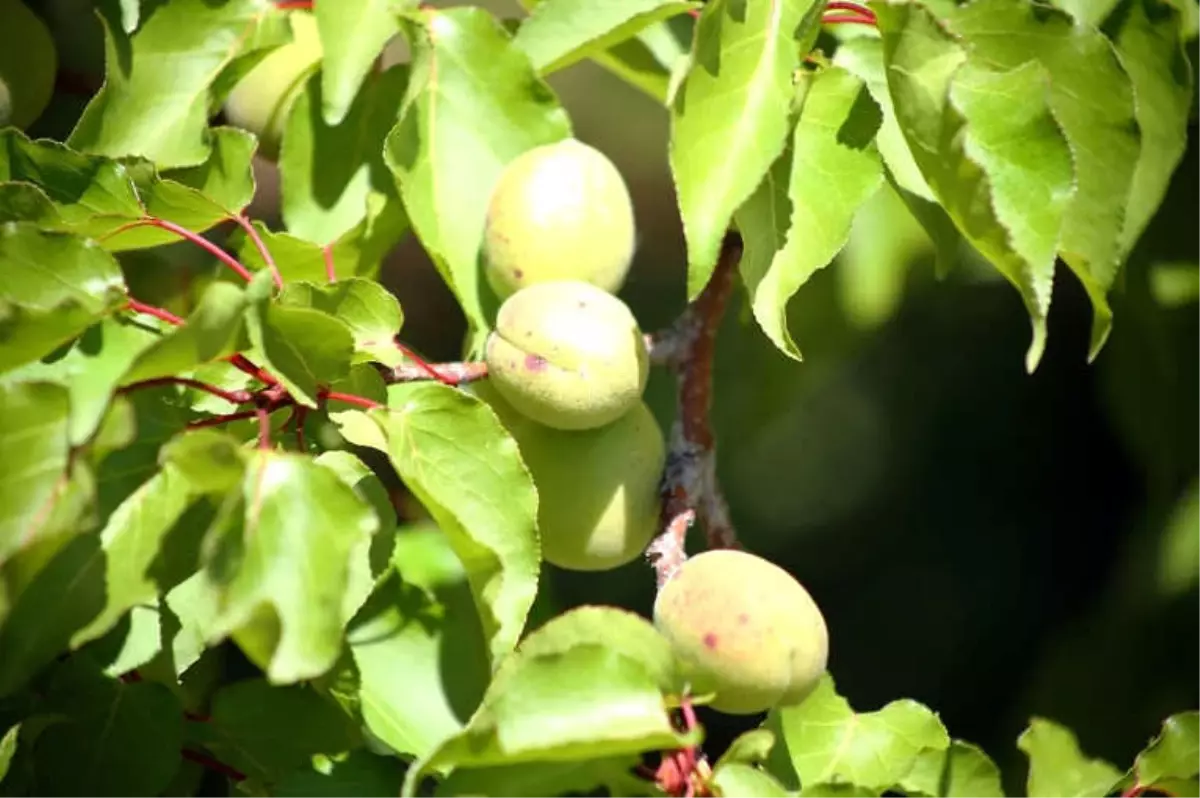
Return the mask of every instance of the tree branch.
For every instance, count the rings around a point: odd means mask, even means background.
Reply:
[[[709,418],[712,401],[712,375],[715,340],[732,289],[737,266],[742,254],[742,242],[738,234],[730,233],[725,237],[717,264],[707,286],[671,328],[652,338],[650,349],[652,361],[668,366],[676,373],[678,381],[677,416],[670,433],[666,466],[662,484],[663,498],[663,532],[647,547],[647,556],[656,572],[658,585],[662,587],[686,559],[685,545],[687,532],[695,520],[699,520],[706,529],[709,548],[736,548],[738,541],[716,479],[715,440]]]
[[[391,368],[381,367],[380,371],[386,383],[392,384],[435,380],[451,386],[457,386],[486,378],[488,373],[487,364],[483,362],[459,362],[430,364],[422,362],[418,364],[405,364]]]

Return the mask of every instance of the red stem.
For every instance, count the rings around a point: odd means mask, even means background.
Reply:
[[[182,749],[181,754],[184,759],[194,762],[208,769],[226,776],[236,781],[242,781],[246,779],[245,774],[217,760],[193,750],[187,749]]]
[[[256,409],[255,414],[257,418],[259,427],[259,436],[258,445],[260,449],[271,449],[270,411],[264,406]]]
[[[860,24],[874,27],[878,24],[875,18],[871,17],[848,15],[831,15],[822,17],[822,24]]]
[[[215,426],[256,417],[259,412],[256,410],[249,410],[216,416],[192,422],[186,426],[190,429],[196,429]]]
[[[183,325],[185,320],[164,309],[146,304],[132,298],[128,298],[126,307],[135,312],[149,315],[176,326]]]
[[[283,288],[283,278],[269,250],[252,224],[244,215],[240,213],[230,217],[244,229],[272,275],[273,280],[278,288]]]
[[[231,364],[248,375],[268,385],[276,385],[278,381],[263,369],[252,362],[244,356],[240,354],[234,354],[227,358]]]
[[[252,279],[251,273],[235,258],[216,245],[199,235],[177,224],[155,217],[145,217],[121,226],[102,237],[106,239],[130,229],[143,226],[155,226],[173,233],[201,247],[219,260],[248,282]]]
[[[331,391],[324,393],[324,398],[328,400],[340,401],[349,404],[355,405],[367,409],[376,409],[384,406],[379,403],[356,395]]]
[[[321,251],[323,256],[326,272],[327,281],[331,283],[336,282],[337,278],[332,249],[333,244],[329,244],[322,247]]]
[[[406,357],[412,360],[423,371],[429,375],[434,379],[444,384],[452,386],[458,384],[453,380],[448,378],[439,373],[434,367],[402,343],[401,343],[398,338],[393,340],[395,345]]]
[[[826,11],[848,11],[857,14],[874,18],[874,12],[868,8],[857,3],[844,0],[830,0],[826,6]]]
[[[239,391],[231,392],[201,381],[189,378],[168,376],[144,380],[132,383],[121,388],[119,392],[123,393],[144,388],[159,387],[169,385],[180,385],[194,388],[221,398],[234,405],[242,404],[252,401],[252,395],[246,391]]]
[[[313,0],[279,0],[275,5],[278,10],[289,10],[293,9],[312,10],[313,4]]]

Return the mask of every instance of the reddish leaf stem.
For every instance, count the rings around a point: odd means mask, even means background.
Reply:
[[[432,378],[447,385],[456,385],[457,383],[451,379],[442,375],[439,371],[396,338],[393,343],[405,356],[414,361],[417,366]]]
[[[215,244],[209,241],[198,234],[172,222],[160,218],[148,216],[121,226],[104,236],[105,239],[127,230],[143,226],[155,226],[173,233],[199,246],[223,263],[248,282],[252,279],[252,275],[238,260]]]
[[[132,383],[121,388],[119,392],[123,393],[140,389],[170,385],[180,385],[197,389],[218,397],[234,405],[243,404],[253,401],[253,396],[247,390],[227,391],[211,384],[190,378],[169,376],[144,380]]]
[[[274,386],[278,384],[276,379],[263,369],[255,364],[243,355],[239,354],[234,354],[227,358],[230,363],[248,375],[268,385]]]
[[[229,766],[199,752],[188,749],[182,749],[181,753],[183,758],[196,763],[208,769],[226,776],[235,781],[242,781],[246,779],[245,774]]]
[[[146,304],[132,298],[128,298],[126,307],[135,312],[152,316],[173,325],[179,326],[184,324],[185,320],[178,316],[162,308]]]
[[[859,15],[875,18],[874,12],[869,8],[858,3],[845,0],[830,0],[826,6],[826,11],[847,11]]]
[[[870,17],[853,15],[829,15],[822,18],[822,24],[860,24],[874,27],[878,24],[874,16]]]
[[[337,278],[332,248],[333,244],[327,244],[321,248],[321,250],[325,266],[327,280],[331,283],[336,282]]]
[[[647,548],[647,556],[655,570],[659,587],[665,584],[686,559],[685,543],[688,530],[697,517],[705,525],[709,548],[737,547],[738,542],[716,479],[715,439],[709,421],[712,398],[712,375],[716,333],[732,290],[736,268],[742,253],[742,242],[738,235],[729,232],[725,237],[717,264],[707,286],[671,329],[655,338],[653,350],[659,350],[657,360],[671,367],[678,377],[677,418],[672,428],[662,490],[664,498],[663,531]]]
[[[367,409],[376,409],[384,406],[370,399],[351,394],[329,391],[323,394],[324,399],[329,400],[338,401]]]
[[[258,445],[260,449],[271,449],[270,411],[265,405],[256,408],[255,414],[257,418],[259,429],[259,434]]]
[[[249,219],[243,214],[239,213],[230,217],[245,231],[271,273],[273,281],[278,288],[282,288],[284,284],[282,276],[269,250]]]
[[[196,429],[208,427],[219,426],[224,424],[256,417],[258,413],[257,409],[243,411],[211,417],[191,422],[186,426],[190,429]]]
[[[386,383],[391,384],[426,381],[432,378],[448,385],[457,386],[487,378],[488,370],[486,362],[456,362],[448,363],[413,365],[401,365],[394,368],[380,369]]]
[[[294,9],[307,10],[312,10],[313,4],[313,0],[278,0],[275,5],[278,10],[290,10]]]

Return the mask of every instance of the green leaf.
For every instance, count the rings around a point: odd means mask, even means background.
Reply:
[[[327,313],[309,308],[283,305],[267,296],[252,301],[245,316],[250,340],[263,359],[263,363],[300,404],[316,408],[318,389],[348,375],[354,348],[353,336],[345,323]],[[268,275],[261,273],[260,278],[265,279]]]
[[[862,82],[851,73],[833,66],[810,77],[806,75],[805,101],[796,125],[789,153],[790,171],[786,177],[786,198],[780,184],[782,168],[773,167],[753,196],[735,217],[744,235],[746,251],[740,266],[756,320],[770,340],[784,353],[799,361],[800,354],[787,328],[787,303],[814,272],[828,264],[847,242],[856,212],[878,189],[881,183],[880,159],[872,142],[881,120],[880,111]],[[780,242],[780,227],[786,224],[786,237]]]
[[[1161,732],[1146,749],[1139,753],[1135,761],[1135,770],[1139,784],[1148,787],[1173,779],[1189,779],[1195,777],[1200,770],[1200,712],[1192,711],[1173,715],[1165,720]]]
[[[632,775],[631,771],[640,764],[640,757],[631,755],[558,762],[540,762],[473,768],[457,768],[438,784],[434,794],[440,798],[447,796],[505,795],[538,796],[584,795],[593,794],[596,788],[605,788],[608,795],[621,796],[653,795],[653,787]]]
[[[20,732],[21,724],[17,723],[9,728],[0,740],[0,783],[2,783],[7,774],[18,744],[18,736]]]
[[[542,74],[548,74],[628,40],[648,26],[698,7],[700,3],[675,0],[617,0],[598,4],[587,0],[541,0],[521,24],[512,42],[525,52],[534,68]]]
[[[163,181],[193,189],[209,202],[228,212],[236,213],[250,203],[255,194],[255,182],[251,163],[257,144],[254,134],[232,127],[211,127],[212,149],[208,158],[198,166],[167,170],[161,176]],[[163,201],[155,196],[149,202],[151,211],[155,210],[155,203]]]
[[[409,23],[408,35],[414,50],[411,74],[399,121],[387,138],[385,160],[398,181],[403,201],[418,236],[462,306],[475,333],[488,329],[483,300],[487,290],[481,279],[478,261],[488,201],[493,187],[506,164],[526,150],[570,136],[570,120],[547,85],[537,76],[524,53],[515,47],[495,19],[480,7],[422,10],[419,23]]]
[[[36,542],[38,530],[65,485],[70,453],[70,411],[68,390],[61,385],[49,383],[0,384],[0,450],[5,452],[6,476],[0,483],[0,565],[18,551]]]
[[[422,773],[439,767],[484,766],[539,762],[569,762],[681,747],[697,742],[674,731],[654,667],[659,664],[654,645],[644,651],[639,641],[623,644],[618,630],[595,623],[597,612],[614,619],[633,615],[622,610],[590,608],[566,612],[531,634],[499,668],[479,708],[465,729],[411,767],[406,778],[404,795],[412,795]],[[590,617],[578,623],[573,616],[581,612]],[[640,639],[654,639],[642,632]],[[639,622],[654,631],[644,619]],[[620,625],[632,628],[629,621]]]
[[[330,127],[341,125],[351,111],[356,95],[386,43],[401,32],[396,13],[417,5],[410,0],[344,0],[337,3],[314,4],[314,11],[324,55],[320,80],[320,103],[314,103],[314,112],[318,109],[322,119]]]
[[[666,22],[658,22],[643,29],[634,38],[625,40],[607,49],[590,55],[592,60],[627,83],[644,92],[664,106],[669,104],[671,78],[676,65],[686,61],[688,53]]]
[[[306,89],[298,95],[288,116],[279,160],[283,218],[290,233],[323,245],[335,241],[364,219],[367,212],[367,196],[371,191],[390,198],[396,191],[394,179],[383,163],[382,143],[395,122],[408,82],[407,66],[395,66],[380,74],[372,74],[336,126],[327,124],[321,113],[324,71],[309,79]]]
[[[1017,740],[1017,747],[1029,757],[1028,794],[1031,798],[1046,796],[1076,796],[1107,795],[1122,777],[1122,773],[1112,765],[1100,759],[1089,759],[1081,750],[1073,732],[1051,721],[1040,718],[1033,718]]]
[[[314,757],[313,766],[291,773],[275,786],[271,795],[298,798],[341,798],[348,795],[367,797],[390,798],[400,792],[406,765],[395,758],[374,755],[363,749],[356,749],[343,756],[327,757]]]
[[[208,429],[198,429],[175,436],[161,449],[159,459],[165,469],[170,469],[185,483],[188,491],[220,497],[237,487],[244,480],[249,454],[232,435]],[[177,487],[182,487],[177,479],[172,479]]]
[[[451,387],[432,383],[414,383],[389,387],[389,409],[365,413],[354,411],[332,414],[344,436],[355,444],[384,450],[402,479],[439,525],[464,566],[481,617],[494,666],[516,645],[537,590],[540,554],[536,526],[537,500],[534,485],[514,442],[486,404]]]
[[[1004,798],[999,769],[991,759],[977,746],[958,740],[953,740],[947,749],[925,749],[918,757],[912,769],[899,784],[906,795],[941,796],[951,797]]]
[[[72,635],[95,617],[104,606],[105,596],[104,576],[105,558],[98,538],[93,535],[81,535],[68,540],[37,573],[15,600],[0,630],[0,649],[5,653],[0,659],[0,696],[7,696],[24,686],[34,675],[67,648]]]
[[[355,352],[366,355],[369,359],[391,365],[398,365],[402,355],[394,342],[404,319],[398,300],[377,281],[355,278],[323,286],[308,282],[294,282],[287,285],[279,298],[281,305],[314,308],[337,318],[348,326],[353,337]]]
[[[179,753],[183,740],[182,706],[166,686],[149,682],[125,684],[85,670],[81,662],[72,664],[58,674],[47,700],[65,717],[40,733],[33,753],[40,795],[155,795],[165,788],[180,765]]]
[[[1081,24],[1091,26],[1098,26],[1106,19],[1120,0],[1051,0],[1051,4],[1058,7],[1071,14]]]
[[[214,695],[210,722],[205,744],[223,763],[233,766],[248,776],[269,783],[283,779],[295,771],[310,764],[313,755],[338,755],[359,745],[359,736],[350,718],[337,707],[310,688],[303,686],[276,687],[258,679],[249,679],[223,687]]]
[[[1060,230],[1066,222],[1072,186],[1072,154],[1051,108],[1046,74],[1037,61],[1029,61],[1008,72],[992,71],[967,58],[967,49],[943,29],[920,5],[881,6],[879,13],[889,85],[898,120],[910,143],[913,156],[947,213],[970,242],[1018,289],[1029,313],[1034,335],[1026,356],[1026,368],[1032,372],[1044,351],[1046,328]]]
[[[836,691],[832,678],[827,673],[812,694],[798,706],[773,709],[770,717],[777,727],[782,745],[801,783],[806,785],[842,781],[862,788],[884,790],[897,784],[910,772],[924,749],[945,750],[951,743],[937,715],[921,704],[908,699],[896,700],[873,712],[856,713]]]
[[[237,351],[239,344],[245,336],[243,315],[247,305],[246,291],[231,282],[218,281],[210,284],[183,325],[171,328],[137,356],[122,380],[126,384],[142,380],[179,374]]]
[[[393,561],[398,569],[381,583],[347,629],[347,639],[358,675],[358,694],[363,720],[374,735],[401,755],[423,757],[460,729],[478,705],[490,676],[487,647],[462,567],[438,528],[405,530],[399,534]],[[427,685],[423,690],[413,691],[413,684]]]
[[[1193,96],[1194,68],[1189,64],[1181,40],[1181,13],[1171,5],[1151,0],[1125,0],[1106,25],[1105,31],[1116,47],[1118,56],[1133,85],[1137,120],[1142,140],[1121,235],[1120,251],[1127,254],[1140,237],[1163,200],[1170,180],[1183,155],[1187,142],[1187,124]]]
[[[116,309],[124,302],[123,281],[119,267],[110,255],[89,242],[70,234],[40,231],[30,223],[19,222],[0,225],[0,263],[4,272],[0,284],[0,373],[44,356],[81,333],[99,319]]]
[[[1034,69],[1023,66],[1033,59],[1044,68],[1046,77],[1037,79],[1041,91],[1047,91],[1053,116],[1069,143],[1074,162],[1075,190],[1063,220],[1058,253],[1083,283],[1095,309],[1088,359],[1097,356],[1111,328],[1111,314],[1106,297],[1126,253],[1122,249],[1126,212],[1142,142],[1135,112],[1133,84],[1109,41],[1097,29],[1075,24],[1067,14],[1042,8],[1027,1],[987,0],[957,7],[947,20],[950,30],[970,44],[972,62],[988,69],[1029,75]],[[1020,96],[1000,99],[992,96],[978,99],[994,110],[997,122],[1011,124],[1007,116],[1016,108],[1027,108]],[[1044,204],[1027,196],[1013,206],[1027,225],[1040,225]],[[1031,146],[1031,140],[1007,148],[1018,154]],[[999,91],[1007,87],[983,84],[979,90]],[[1033,165],[1039,146],[1034,145],[1027,162]],[[1015,235],[1019,232],[1011,218],[1006,223]],[[1147,183],[1160,167],[1151,164]],[[998,127],[995,139],[1004,138]],[[1057,187],[1049,195],[1059,197]],[[1048,130],[1048,122],[1037,125]]]
[[[774,732],[764,727],[759,727],[743,733],[736,738],[721,756],[716,765],[718,768],[723,764],[739,763],[743,764],[756,765],[767,761],[776,741]]]
[[[264,646],[270,661],[262,665],[272,683],[285,683],[318,676],[332,667],[341,649],[342,604],[347,585],[351,555],[359,541],[374,534],[379,522],[370,507],[332,472],[305,456],[258,450],[250,457],[242,486],[242,510],[211,542],[205,567],[206,578],[221,597],[221,612],[210,635],[226,635],[273,612],[276,634]]]
[[[129,40],[106,25],[106,79],[103,88],[92,98],[66,144],[75,149],[111,157],[144,156],[163,168],[194,166],[207,160],[212,142],[208,122],[211,86],[219,74],[254,41],[259,28],[277,13],[269,0],[230,0],[217,4],[201,0],[178,0],[158,8]]]
[[[769,774],[756,767],[738,762],[729,762],[715,768],[712,777],[712,783],[718,796],[760,796],[764,798],[784,797],[789,795],[788,791]]]
[[[816,34],[816,21],[825,4],[809,0],[716,0],[704,6],[694,36],[691,65],[671,109],[670,162],[687,242],[689,299],[695,298],[708,282],[717,260],[720,245],[735,211],[749,198],[786,145],[794,88],[792,75],[801,63],[796,41]]]

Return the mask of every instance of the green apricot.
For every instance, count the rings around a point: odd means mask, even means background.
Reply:
[[[657,531],[661,514],[660,482],[665,462],[665,444],[662,430],[647,405],[641,401],[612,424],[583,431],[558,430],[541,425],[516,412],[490,385],[480,384],[474,392],[491,405],[515,441],[538,490],[538,520],[544,560],[558,567],[578,571],[603,571],[624,565],[639,557]]]
[[[323,56],[323,52],[314,15],[308,12],[294,12],[289,16],[293,37],[292,41],[277,48],[255,65],[234,87],[225,100],[224,112],[230,124],[255,134],[259,140],[259,153],[272,160],[277,157],[287,117],[292,105]]]
[[[591,284],[576,280],[540,283],[521,289],[500,305],[494,330],[487,339],[485,358],[493,386],[517,411],[547,426],[564,430],[583,430],[610,424],[632,408],[641,398],[648,376],[648,355],[644,338],[632,313],[623,301]]]
[[[57,65],[57,54],[53,39],[47,25],[21,0],[0,0],[0,127],[11,126],[26,128],[38,118],[48,105],[53,94]]]
[[[528,150],[507,165],[492,192],[487,213],[483,250],[486,277],[499,298],[504,299],[524,287],[547,281],[570,279],[586,281],[610,293],[617,293],[628,274],[636,244],[635,220],[629,191],[617,167],[600,151],[573,138]]]
[[[717,548],[689,558],[659,592],[654,607],[654,624],[669,640],[696,694],[716,693],[711,707],[727,714],[755,714],[776,706],[799,703],[810,693],[826,670],[829,642],[823,615],[806,589],[784,569],[756,555],[736,550]]]

